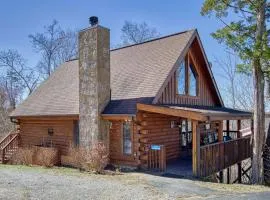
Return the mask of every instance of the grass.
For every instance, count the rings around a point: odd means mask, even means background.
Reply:
[[[81,172],[77,169],[70,168],[64,167],[55,167],[49,168],[38,166],[34,166],[16,165],[11,165],[5,164],[7,165],[0,164],[0,170],[2,169],[6,169],[18,171],[25,171],[45,173],[55,174],[64,175],[75,175],[73,176],[92,175],[88,173]]]
[[[100,178],[106,178],[121,177],[123,176],[118,176],[124,174],[122,173],[117,173],[112,175],[110,174],[99,174],[91,173],[86,171],[82,171],[78,169],[66,167],[60,167],[56,166],[49,168],[41,166],[35,165],[30,166],[22,165],[16,165],[0,164],[0,170],[2,169],[6,169],[23,172],[28,171],[28,172],[39,173],[44,173],[52,175],[74,176],[79,177],[86,177],[86,178],[91,176],[92,177],[97,176]]]
[[[200,185],[198,186],[204,187],[218,191],[223,192],[243,193],[256,192],[270,192],[270,187],[259,185],[254,185],[236,184],[224,184],[207,182],[195,181],[195,184]]]

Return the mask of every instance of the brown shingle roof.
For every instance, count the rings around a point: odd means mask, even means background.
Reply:
[[[11,116],[40,116],[63,115],[77,115],[79,112],[79,90],[78,61],[66,62],[61,66],[51,75],[49,79],[45,81],[24,101],[9,115]]]
[[[126,48],[122,48],[111,51],[111,70],[112,80],[111,84],[112,92],[112,99],[128,99],[142,97],[155,97],[176,61],[186,46],[195,30],[184,32],[160,39],[154,40],[138,45],[134,45]]]
[[[155,97],[163,83],[166,79],[179,56],[185,48],[195,32],[195,30],[191,30],[160,38],[139,44],[113,50],[111,50],[111,75],[112,103],[123,110],[119,110],[119,113],[136,112],[136,102],[143,101],[151,99]],[[38,89],[13,111],[10,116],[26,116],[75,115],[79,114],[79,100],[78,61],[74,60],[65,63],[57,69],[49,79],[40,85]],[[106,110],[106,113],[117,113],[117,109],[110,104]],[[126,106],[118,106],[124,103]],[[123,101],[129,101],[125,103]]]

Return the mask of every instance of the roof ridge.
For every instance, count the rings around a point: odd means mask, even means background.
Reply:
[[[140,45],[151,42],[163,39],[174,36],[189,32],[198,30],[195,28],[193,29],[191,29],[179,32],[174,33],[167,35],[152,39],[142,42],[138,43],[125,46],[112,49],[110,49],[111,53],[113,51],[115,51],[127,48],[134,46]],[[71,62],[77,60],[78,60],[78,58],[74,58],[66,61],[64,62]]]
[[[178,32],[163,36],[156,38],[151,39],[146,41],[134,44],[132,44],[125,46],[112,49],[109,51],[115,51],[130,47],[140,45],[151,42],[158,40],[164,39],[170,37],[182,34],[187,32],[196,31],[197,29],[195,28],[193,29],[186,30],[184,31]]]

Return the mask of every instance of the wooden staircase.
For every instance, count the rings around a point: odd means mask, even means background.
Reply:
[[[5,164],[9,161],[13,154],[18,150],[19,144],[19,133],[17,132],[12,132],[10,133],[0,141],[0,163]]]

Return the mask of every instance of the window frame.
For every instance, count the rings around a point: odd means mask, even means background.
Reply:
[[[132,156],[133,154],[133,123],[130,121],[123,121],[121,124],[121,140],[122,154],[125,156]],[[130,129],[130,136],[131,148],[131,152],[129,153],[125,152],[125,148],[124,147],[125,143],[124,130],[124,125],[125,123],[129,123]]]
[[[176,95],[179,96],[193,98],[198,98],[200,97],[199,80],[199,74],[198,74],[195,66],[194,63],[188,55],[180,62],[180,63],[176,71],[175,84],[176,82]],[[180,74],[179,76],[179,70],[178,70],[181,65],[181,64],[184,60],[185,64],[185,93],[183,94],[179,94],[178,86]],[[189,69],[192,71],[195,77],[196,81],[196,96],[192,95],[190,95],[190,87],[189,73]]]

